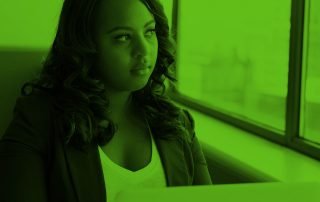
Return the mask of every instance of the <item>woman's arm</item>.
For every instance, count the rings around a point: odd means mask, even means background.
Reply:
[[[191,141],[191,149],[193,158],[194,166],[194,172],[193,185],[205,185],[212,184],[212,182],[208,168],[208,166],[204,155],[202,149],[195,132],[194,130],[195,124],[194,120],[191,115],[187,110],[182,110],[184,111],[186,116],[187,116],[187,127],[191,134],[192,134]]]
[[[23,97],[18,99],[15,106],[13,119],[7,129],[0,142],[0,201],[11,202],[46,202],[47,199],[45,163],[46,149],[46,141],[44,137],[47,135],[48,131],[43,135],[43,130],[45,130],[47,117],[41,116],[40,115],[45,113],[41,107],[44,103],[36,106],[35,102],[30,98]]]
[[[194,159],[194,177],[193,184],[196,185],[212,184],[211,178],[208,170],[208,166],[202,150],[197,138],[195,134],[194,136],[192,146],[193,155]]]

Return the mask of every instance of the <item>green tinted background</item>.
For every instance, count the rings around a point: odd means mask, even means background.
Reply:
[[[54,38],[61,9],[63,0],[28,0],[30,1],[22,0],[16,0],[14,1],[5,1],[1,2],[0,13],[0,22],[1,26],[0,33],[0,47],[14,49],[12,48],[35,49],[48,49],[52,43]],[[171,26],[172,17],[171,13],[172,7],[172,0],[160,0],[163,4],[168,15],[169,25]]]
[[[28,1],[22,0],[16,0],[14,1],[5,1],[1,2],[0,13],[0,22],[1,26],[0,35],[0,47],[18,48],[29,49],[47,49],[52,42],[55,32],[60,10],[62,5],[63,0],[32,0]]]
[[[320,76],[320,12],[320,1],[316,0],[306,1],[305,18],[304,43],[303,80],[302,97],[300,131],[302,137],[308,140],[315,142],[320,143]]]
[[[285,127],[285,106],[286,102],[289,55],[290,17],[291,2],[287,0],[280,1],[276,0],[265,1],[247,0],[214,1],[208,0],[202,0],[202,4],[197,1],[180,1],[179,36],[178,78],[180,82],[178,89],[184,94],[200,101],[204,104],[250,121],[283,131]]]

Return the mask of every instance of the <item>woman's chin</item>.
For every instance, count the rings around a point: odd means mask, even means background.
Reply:
[[[139,83],[137,83],[132,85],[131,88],[132,93],[133,91],[137,91],[142,89],[147,85],[147,81]]]

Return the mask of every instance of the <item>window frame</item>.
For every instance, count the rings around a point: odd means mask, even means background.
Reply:
[[[304,31],[305,9],[308,0],[291,0],[291,15],[290,20],[291,26],[290,30],[289,59],[288,89],[286,101],[285,130],[285,134],[279,130],[271,129],[260,124],[238,118],[212,107],[208,107],[199,101],[180,93],[176,87],[176,86],[170,84],[168,94],[172,99],[172,100],[222,121],[278,144],[287,147],[316,159],[320,161],[320,145],[300,138],[300,104],[302,77],[303,59]],[[179,22],[179,6],[180,0],[173,0],[172,21],[172,35],[178,46],[179,42],[179,34],[178,30]],[[177,76],[176,72],[180,69],[176,66],[175,76]]]

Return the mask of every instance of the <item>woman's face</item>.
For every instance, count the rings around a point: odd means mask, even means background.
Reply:
[[[139,0],[102,0],[98,8],[95,32],[95,41],[97,45],[98,55],[96,68],[98,75],[105,83],[107,89],[115,91],[134,91],[143,88],[147,83],[156,63],[158,51],[158,42],[155,30],[155,23],[154,18],[145,5]],[[148,68],[141,71],[133,70],[135,68]]]

